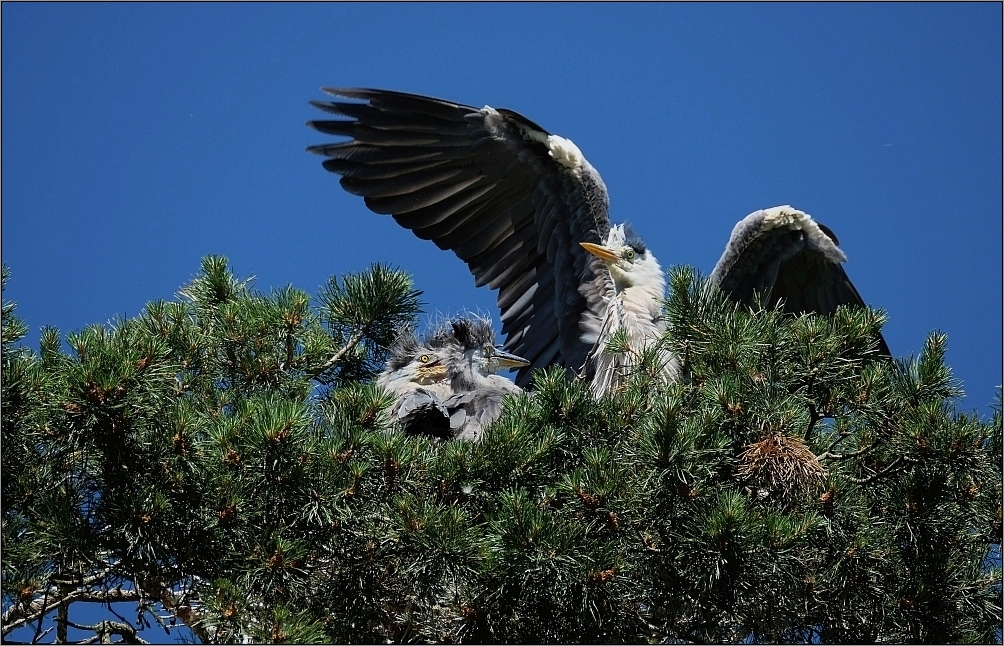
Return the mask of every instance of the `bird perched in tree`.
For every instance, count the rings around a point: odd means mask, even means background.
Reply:
[[[652,253],[629,229],[609,222],[607,190],[600,176],[573,142],[549,132],[512,110],[474,107],[416,95],[373,89],[325,89],[328,94],[357,101],[311,102],[316,107],[344,118],[309,121],[309,125],[324,133],[349,137],[348,141],[312,146],[308,150],[326,156],[323,167],[340,175],[342,188],[361,197],[375,213],[392,215],[399,224],[453,252],[468,265],[477,285],[497,290],[506,350],[529,360],[516,376],[516,384],[526,386],[532,369],[556,364],[591,380],[597,396],[616,388],[633,359],[657,339],[663,328],[661,312],[666,280]],[[749,243],[735,234],[757,230],[737,227],[728,248],[737,253],[730,266],[772,266],[777,258],[747,258],[747,254],[779,253],[775,246]],[[625,329],[630,351],[626,357],[606,351],[609,339],[619,329]],[[676,360],[666,352],[662,355],[666,378],[676,375]],[[839,302],[860,303],[860,297],[840,302],[849,292],[832,292]],[[736,280],[745,288],[750,277],[736,273]],[[814,278],[830,280],[834,272],[822,271]],[[821,291],[815,283],[805,284],[806,291]],[[726,288],[731,295],[740,294],[744,289]],[[833,263],[833,253],[818,261]],[[788,293],[786,302],[796,303],[797,297]],[[817,249],[807,242],[804,249]]]
[[[592,344],[584,364],[578,374],[591,377],[591,391],[598,397],[613,390],[626,379],[639,353],[661,336],[666,329],[661,314],[666,284],[662,269],[637,235],[627,225],[615,225],[610,228],[604,245],[581,241],[579,245],[602,262],[607,271],[596,271],[592,284],[581,290],[587,299],[587,308],[581,317],[582,340]],[[678,359],[665,349],[660,349],[659,358],[666,378],[675,378],[678,373]],[[629,353],[606,351],[607,343],[618,329],[624,329]]]
[[[448,321],[420,341],[410,332],[404,334],[393,347],[391,359],[376,383],[394,394],[396,401],[391,413],[407,432],[445,438],[454,437],[472,440],[479,439],[483,427],[498,417],[504,395],[522,391],[513,382],[494,373],[504,369],[525,366],[528,362],[495,346],[495,334],[488,319],[464,317]]]
[[[826,226],[816,222],[808,214],[787,205],[754,211],[736,224],[723,254],[709,278],[733,299],[750,306],[755,292],[766,292],[769,296],[768,305],[781,303],[784,310],[795,314],[812,313],[827,315],[834,313],[839,305],[865,306],[864,301],[848,277],[841,264],[847,260],[834,233]],[[881,334],[878,339],[879,351],[886,356],[892,356]]]
[[[400,333],[391,351],[391,355],[384,369],[377,379],[377,384],[395,396],[395,401],[391,411],[392,416],[408,433],[446,438],[451,435],[449,427],[449,414],[441,402],[451,394],[447,377],[447,369],[441,349],[434,349],[416,337],[411,329]]]

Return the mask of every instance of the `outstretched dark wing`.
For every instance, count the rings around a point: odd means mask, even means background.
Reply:
[[[454,253],[467,264],[479,285],[497,289],[506,350],[532,362],[518,373],[516,383],[525,385],[533,368],[556,364],[577,370],[590,348],[580,340],[579,320],[587,304],[577,287],[593,277],[593,262],[578,242],[602,242],[609,228],[607,192],[601,178],[570,141],[549,134],[534,123],[510,110],[472,107],[421,96],[371,89],[324,89],[329,94],[363,102],[311,102],[317,108],[349,119],[308,121],[309,125],[324,133],[351,137],[349,141],[310,147],[309,151],[328,156],[323,167],[342,176],[341,185],[349,192],[364,197],[366,205],[376,213],[392,215],[400,225]]]
[[[816,222],[807,214],[789,206],[782,206],[753,212],[736,225],[725,250],[710,278],[735,300],[750,305],[755,292],[769,292],[771,304],[783,300],[783,310],[798,314],[803,313],[832,314],[841,305],[866,305],[842,267],[847,258],[838,247],[836,236],[826,227]],[[884,339],[880,337],[880,351],[891,356]]]

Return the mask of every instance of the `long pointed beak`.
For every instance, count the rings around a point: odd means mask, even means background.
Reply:
[[[587,251],[607,263],[614,263],[619,259],[615,252],[606,247],[587,242],[580,242],[580,245]]]
[[[510,353],[506,352],[497,346],[493,358],[498,361],[499,365],[503,368],[515,368],[527,366],[531,363],[523,358]]]

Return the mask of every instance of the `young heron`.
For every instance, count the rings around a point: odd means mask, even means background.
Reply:
[[[408,433],[476,440],[480,438],[483,427],[499,416],[503,396],[522,391],[513,382],[496,374],[500,369],[524,367],[528,362],[495,346],[493,329],[489,320],[464,317],[447,322],[420,341],[408,332],[392,348],[392,357],[376,382],[394,394],[396,399],[392,413]]]
[[[342,188],[361,197],[375,213],[392,215],[399,224],[451,251],[467,264],[477,284],[497,290],[506,350],[529,360],[516,376],[516,383],[525,387],[534,368],[557,364],[591,379],[597,396],[616,388],[631,360],[606,353],[607,342],[616,330],[625,327],[632,357],[656,340],[663,328],[660,316],[666,281],[652,253],[623,227],[610,225],[607,190],[599,174],[570,140],[552,134],[514,111],[486,106],[482,109],[423,96],[374,89],[325,89],[329,94],[357,101],[312,102],[314,106],[343,118],[307,122],[321,132],[348,137],[348,141],[312,146],[307,150],[327,156],[323,167],[340,175]],[[726,269],[712,274],[729,293],[740,301],[746,288],[769,289],[788,272],[768,269],[798,260],[777,246],[754,243],[778,228],[736,227],[727,249],[729,267],[766,267],[758,279]],[[787,303],[801,302],[808,312],[821,301],[800,294],[827,293],[827,303],[863,304],[855,289],[834,289],[846,276],[838,266],[843,259],[802,238],[812,262],[828,268],[783,284]],[[676,361],[667,353],[663,362],[667,379],[676,373]],[[788,219],[804,235],[812,232],[799,221]],[[734,275],[739,286],[733,288],[727,275]],[[761,219],[761,226],[777,223]]]

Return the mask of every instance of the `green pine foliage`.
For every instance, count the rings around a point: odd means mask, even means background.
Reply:
[[[97,638],[136,640],[136,629],[175,631],[180,622],[204,642],[761,642],[1000,642],[1001,586],[1002,425],[999,394],[991,420],[955,410],[962,392],[944,362],[946,337],[933,332],[916,359],[890,360],[877,353],[876,337],[886,317],[880,311],[840,309],[834,317],[791,316],[773,308],[739,308],[687,268],[671,270],[665,345],[682,359],[682,380],[665,384],[655,349],[640,357],[626,387],[597,402],[585,384],[554,368],[537,372],[531,392],[512,397],[479,443],[440,441],[398,433],[388,414],[391,398],[372,383],[398,330],[415,324],[419,296],[406,273],[383,266],[329,280],[316,298],[289,286],[263,295],[231,272],[225,258],[211,256],[174,302],[151,302],[139,316],[69,334],[44,329],[38,353],[17,344],[28,330],[7,301],[2,311],[3,633],[51,640],[46,624],[65,642],[69,625]],[[135,615],[90,626],[76,624],[73,604],[82,601],[131,602]]]

